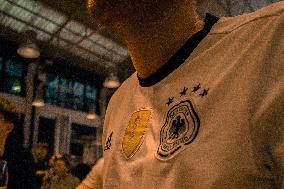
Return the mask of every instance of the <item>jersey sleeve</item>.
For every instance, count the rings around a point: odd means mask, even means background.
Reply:
[[[284,10],[278,17],[275,17],[275,31],[273,34],[273,40],[270,41],[271,44],[266,59],[265,66],[263,66],[262,79],[260,80],[263,92],[260,104],[253,119],[253,136],[253,140],[262,145],[257,145],[262,147],[262,151],[268,154],[269,159],[264,163],[267,170],[271,171],[280,187],[280,188],[284,189],[284,73]]]

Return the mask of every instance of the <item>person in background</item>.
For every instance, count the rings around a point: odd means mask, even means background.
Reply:
[[[103,187],[103,177],[102,179],[103,173],[104,159],[102,158],[100,158],[92,168],[90,172],[87,176],[76,189],[102,189]]]
[[[2,158],[3,152],[4,154],[5,148],[6,140],[11,131],[13,130],[14,126],[14,120],[15,122],[14,114],[16,113],[16,109],[14,105],[9,101],[1,97],[0,98],[0,157]],[[0,188],[2,189],[6,189],[8,183],[7,162],[1,159],[1,168],[0,183]]]
[[[19,131],[18,127],[22,127],[19,124],[19,119],[18,115],[14,109],[12,103],[1,98],[0,99],[0,108],[2,117],[1,118],[1,128],[0,135],[5,135],[1,137],[1,149],[3,149],[3,142],[9,132],[9,134],[5,143],[5,150],[2,158],[7,161],[8,169],[8,182],[7,189],[24,189],[28,188],[31,189],[35,189],[35,166],[33,157],[31,152],[23,147],[23,137]],[[5,133],[5,128],[8,130]]]
[[[49,158],[50,160],[49,153],[49,149],[48,144],[42,143],[38,143],[35,148],[34,151],[34,156],[36,164],[37,171],[38,170],[47,170],[49,168],[48,164]]]
[[[41,189],[75,189],[75,188],[80,182],[78,178],[73,176],[72,175],[70,172],[70,165],[66,155],[62,155],[64,156],[55,156],[52,158],[52,162],[51,165],[54,171],[52,175],[47,176],[44,180],[43,184],[41,187]]]
[[[3,157],[8,163],[8,170],[9,178],[8,185],[7,189],[25,189],[27,188],[32,189],[36,189],[36,172],[34,159],[32,153],[29,149],[23,147],[23,139],[18,133],[15,128],[20,125],[15,124],[15,127],[11,133],[9,135],[6,141],[5,147],[5,151]]]
[[[16,113],[16,109],[14,105],[9,101],[1,97],[0,98],[0,138],[0,155],[2,158],[2,154],[3,155],[7,137],[13,129],[14,128],[14,124],[16,121],[15,115]]]
[[[103,179],[103,189],[125,188],[154,189],[215,189],[219,188],[230,189],[277,189],[284,188],[284,27],[284,2],[280,1],[251,13],[237,16],[219,18],[208,13],[203,20],[197,13],[195,0],[88,0],[88,9],[98,25],[117,33],[126,43],[136,72],[125,81],[112,96],[107,109],[104,122],[103,145],[104,168]],[[218,2],[213,0],[212,4]]]
[[[33,152],[36,164],[36,168],[37,182],[37,188],[40,188],[41,184],[42,186],[43,178],[48,174],[49,166],[49,160],[50,158],[49,153],[49,149],[48,144],[40,143],[38,143],[34,149]]]

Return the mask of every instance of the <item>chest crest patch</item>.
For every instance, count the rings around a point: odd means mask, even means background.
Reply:
[[[133,113],[126,129],[122,140],[122,149],[123,153],[127,159],[129,159],[137,152],[143,141],[144,136],[146,128],[147,128],[151,115],[151,111],[148,109],[143,109]]]
[[[173,157],[181,151],[185,149],[186,145],[192,143],[196,137],[199,129],[200,122],[198,116],[193,107],[192,103],[188,100],[181,102],[173,107],[168,111],[165,123],[161,129],[160,134],[160,143],[157,151],[156,158],[163,160],[169,159]]]

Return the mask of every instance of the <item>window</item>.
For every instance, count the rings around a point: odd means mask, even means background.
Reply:
[[[87,112],[88,110],[88,105],[91,103],[97,105],[98,97],[98,93],[99,89],[97,87],[79,82],[80,81],[75,81],[71,79],[66,79],[68,78],[57,76],[59,75],[49,74],[48,72],[47,77],[47,82],[45,92],[45,102],[48,104],[58,105],[58,106],[79,111]]]
[[[24,80],[26,73],[26,65],[15,60],[9,59],[5,59],[4,57],[0,57],[0,91],[11,94],[19,96],[24,96],[25,94],[25,78]]]
[[[85,86],[81,83],[77,82],[74,82],[74,88],[73,86],[74,94],[74,100],[73,98],[74,102],[73,109],[82,110],[84,109],[84,90]]]
[[[58,89],[59,83],[59,77],[51,74],[48,74],[47,81],[47,86],[45,90],[45,100],[47,104],[51,104],[58,105],[58,96],[57,98],[59,91],[59,87]]]
[[[93,143],[91,142],[94,142],[96,138],[96,128],[92,127],[75,124],[72,124],[72,133],[70,151],[71,149],[71,154],[74,155],[83,156],[84,151],[84,147],[89,145]]]
[[[70,150],[71,154],[74,155],[79,156],[83,156],[84,149],[84,145],[83,144],[75,143],[71,143]]]
[[[48,144],[49,148],[49,152],[53,152],[54,148],[54,144],[55,128],[55,120],[45,118],[41,117],[40,117],[38,133],[38,142],[40,143],[44,143]]]
[[[95,103],[97,98],[97,89],[91,86],[87,85],[86,88],[86,98],[88,103]]]

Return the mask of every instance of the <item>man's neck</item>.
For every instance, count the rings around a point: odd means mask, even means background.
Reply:
[[[199,31],[203,28],[204,24],[202,20],[200,20],[194,10],[186,9],[180,11],[172,9],[163,16],[160,20],[153,22],[145,21],[124,24],[120,30],[128,46],[129,51],[135,68],[140,78],[146,78],[153,74],[167,62],[170,58],[191,36]]]

